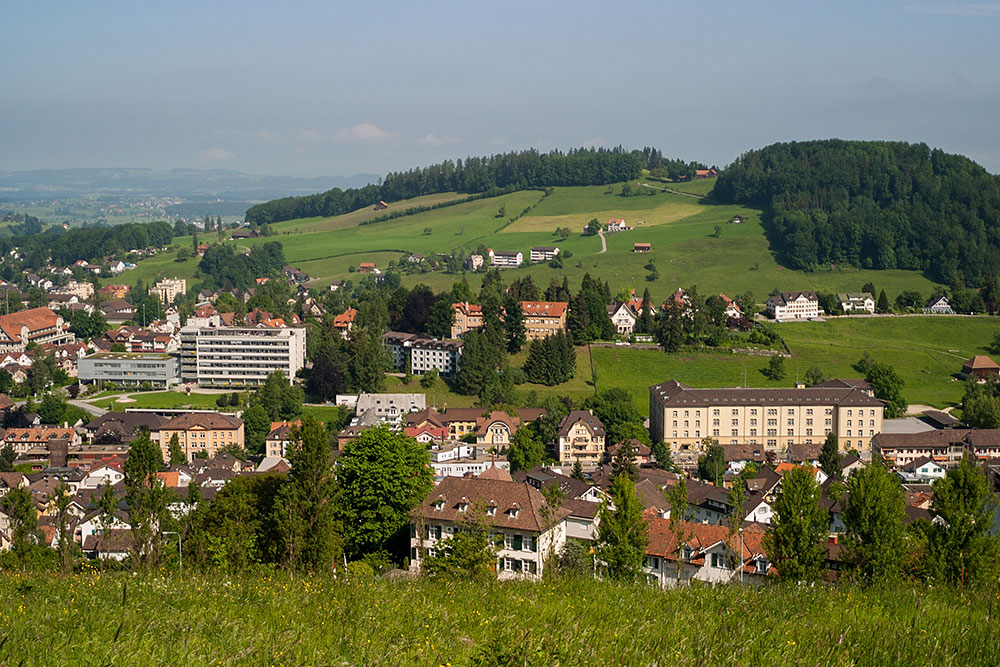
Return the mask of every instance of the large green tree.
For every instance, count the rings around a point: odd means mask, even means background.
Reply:
[[[143,430],[131,443],[128,457],[123,467],[126,496],[132,530],[133,546],[131,557],[137,568],[149,570],[159,564],[162,554],[162,543],[160,533],[169,517],[168,506],[173,494],[164,486],[164,482],[156,474],[163,469],[163,461],[160,447],[152,441],[148,431]]]
[[[597,542],[597,556],[604,564],[608,576],[614,580],[634,581],[640,578],[645,557],[645,548],[648,543],[647,524],[642,514],[643,507],[636,494],[635,485],[630,476],[622,474],[615,477],[610,489],[611,503],[605,502],[601,505]]]
[[[820,507],[821,490],[812,468],[801,466],[788,471],[783,477],[781,490],[774,504],[774,515],[770,529],[765,538],[765,549],[771,561],[775,564],[781,579],[791,581],[816,581],[823,572],[826,554],[824,542],[829,529],[828,513]]]
[[[933,522],[928,536],[927,553],[932,575],[944,581],[965,586],[995,582],[1000,554],[999,538],[993,532],[996,501],[984,471],[973,458],[966,456],[958,467],[948,470],[945,477],[934,482],[930,511],[937,520]]]
[[[861,580],[867,583],[890,583],[901,578],[907,557],[906,518],[904,491],[896,475],[878,463],[873,463],[854,472],[847,481],[848,496],[843,516],[846,527],[844,542],[847,561]]]
[[[820,467],[827,476],[832,478],[841,476],[841,456],[839,450],[839,442],[836,432],[832,431],[827,434],[820,456]]]
[[[536,430],[530,425],[525,425],[518,429],[512,437],[507,455],[512,472],[519,470],[529,470],[534,467],[542,465],[545,459],[545,446],[538,436]]]
[[[382,425],[365,431],[348,444],[337,465],[336,515],[343,526],[344,547],[349,559],[356,559],[375,552],[393,550],[393,541],[408,524],[408,512],[426,497],[433,486],[433,473],[429,465],[429,455],[424,447],[415,440]]]

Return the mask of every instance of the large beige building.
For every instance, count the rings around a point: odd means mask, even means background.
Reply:
[[[583,410],[574,410],[562,419],[558,428],[558,457],[561,465],[572,465],[579,460],[582,466],[595,467],[600,464],[606,450],[605,435],[605,430],[601,420],[589,411]]]
[[[228,446],[245,447],[244,424],[241,419],[221,413],[187,413],[170,420],[160,427],[160,444],[164,460],[169,460],[169,448],[171,440],[176,435],[181,448],[189,460],[199,451],[206,451],[211,458]]]
[[[186,280],[182,278],[164,278],[157,282],[150,291],[158,296],[161,302],[165,305],[172,304],[178,296],[186,294]]]
[[[523,301],[520,304],[523,314],[523,319],[527,341],[545,338],[559,331],[567,332],[567,318],[568,302],[551,302]]]
[[[453,322],[450,334],[450,337],[454,339],[460,338],[470,330],[482,328],[483,324],[482,306],[477,304],[471,304],[467,302],[452,303],[453,317]]]
[[[792,444],[822,444],[829,432],[836,432],[842,452],[855,448],[866,457],[870,455],[872,440],[882,429],[884,403],[863,389],[848,385],[787,389],[726,388],[718,389],[695,389],[674,380],[650,386],[650,430],[654,443],[662,439],[673,450],[694,450],[700,448],[703,439],[712,438],[724,445],[763,445],[765,450],[783,452]]]

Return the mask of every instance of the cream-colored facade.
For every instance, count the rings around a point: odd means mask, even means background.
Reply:
[[[151,292],[155,293],[164,305],[168,305],[173,303],[177,296],[186,294],[186,279],[180,278],[164,278],[154,284]]]
[[[526,336],[527,341],[545,338],[560,331],[567,332],[567,318],[568,302],[537,302],[521,301],[521,305]]]
[[[456,339],[461,337],[470,330],[482,328],[483,324],[482,306],[475,304],[471,304],[468,302],[458,302],[452,304],[453,315],[453,321],[450,338]]]
[[[561,465],[572,465],[579,460],[582,466],[592,467],[599,465],[605,454],[606,448],[604,427],[600,420],[588,411],[573,411],[561,421],[558,430],[558,457]]]
[[[189,413],[175,418],[162,425],[160,432],[160,445],[164,460],[169,460],[169,447],[174,435],[178,437],[178,444],[189,460],[198,452],[205,451],[211,458],[228,446],[245,447],[243,420],[237,418],[216,413]]]
[[[705,437],[717,440],[720,444],[761,445],[768,451],[785,452],[791,444],[823,444],[828,433],[836,432],[842,452],[853,449],[870,457],[872,439],[882,430],[884,404],[858,388],[753,389],[745,388],[715,389],[693,389],[673,380],[650,388],[650,429],[654,442],[662,439],[673,450],[699,450]]]

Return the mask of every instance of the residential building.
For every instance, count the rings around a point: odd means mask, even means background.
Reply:
[[[916,459],[927,458],[946,468],[956,467],[966,453],[970,454],[980,460],[1000,458],[1000,429],[943,429],[912,433],[882,433],[876,436],[873,443],[873,452],[880,455],[898,467],[905,466]]]
[[[79,282],[75,280],[69,280],[65,286],[60,286],[54,287],[49,294],[60,294],[76,296],[79,301],[85,301],[94,295],[94,288],[93,283],[87,282]]]
[[[817,296],[815,292],[782,292],[776,295],[772,295],[765,304],[766,314],[776,321],[813,318],[819,317],[821,313]]]
[[[474,272],[484,265],[484,256],[477,254],[471,254],[465,258],[464,265],[465,271]]]
[[[181,377],[183,382],[195,382],[202,387],[243,387],[263,384],[270,373],[279,371],[291,382],[305,362],[306,332],[305,328],[291,327],[277,328],[259,325],[255,327],[186,327],[181,329]]]
[[[605,429],[599,418],[593,415],[591,411],[579,410],[574,410],[561,420],[557,431],[558,457],[561,465],[572,465],[578,461],[585,467],[595,467],[600,464],[605,454]]]
[[[559,331],[567,332],[567,320],[568,302],[544,302],[520,301],[522,311],[526,337],[528,341],[545,338]]]
[[[154,294],[158,296],[162,304],[167,305],[172,304],[178,296],[186,294],[186,280],[182,278],[164,278],[155,283],[150,291]]]
[[[612,233],[629,230],[624,219],[611,219],[607,224],[607,232]]]
[[[897,468],[897,473],[904,483],[929,484],[936,480],[944,477],[946,473],[945,467],[926,456],[912,460]]]
[[[349,308],[342,313],[335,316],[333,326],[340,334],[343,339],[347,340],[353,327],[353,323],[357,316],[358,312],[356,308]]]
[[[426,395],[421,393],[372,394],[368,393],[360,393],[357,398],[355,405],[356,416],[352,423],[358,423],[369,426],[381,423],[386,423],[394,427],[401,427],[408,414],[418,412],[426,408]]]
[[[875,313],[876,307],[876,299],[870,292],[857,292],[855,293],[838,293],[837,298],[841,308],[845,312],[862,312]]]
[[[115,299],[100,303],[100,309],[107,322],[112,325],[118,325],[131,320],[135,319],[135,311],[132,305],[121,299]],[[154,319],[157,313],[149,313],[149,318]]]
[[[560,250],[558,247],[546,246],[535,246],[530,249],[530,262],[533,263],[547,262],[551,261],[559,254]]]
[[[490,260],[492,265],[501,268],[511,268],[520,266],[523,262],[523,254],[519,251],[494,251],[490,248],[489,253]]]
[[[720,293],[719,297],[725,305],[725,313],[727,320],[731,318],[743,318],[744,314],[739,305],[733,300],[723,293]]]
[[[647,253],[651,251],[651,243],[634,243],[633,248],[633,253]]]
[[[510,465],[506,457],[495,453],[477,445],[459,442],[435,446],[430,450],[431,466],[435,474],[435,478],[439,481],[445,477],[463,477],[467,475],[480,475],[492,467],[509,473]]]
[[[41,448],[46,451],[54,441],[60,441],[66,443],[70,446],[75,446],[81,443],[80,435],[70,426],[59,427],[55,426],[35,426],[20,428],[14,427],[6,429],[2,438],[3,446],[11,446],[16,454],[21,455],[35,448]]]
[[[480,305],[467,302],[452,303],[453,317],[453,322],[450,334],[451,339],[457,339],[463,337],[468,331],[481,328],[483,326],[482,309]]]
[[[89,438],[92,443],[102,445],[130,443],[141,431],[148,431],[153,442],[159,442],[159,428],[170,419],[151,412],[107,412],[93,420],[84,427]]]
[[[383,340],[393,360],[394,369],[398,371],[408,371],[415,375],[422,375],[432,370],[437,370],[440,375],[446,377],[453,377],[458,373],[463,345],[463,341],[443,341],[416,334],[401,332],[389,332],[383,335]]]
[[[926,314],[940,314],[953,315],[955,313],[947,297],[940,294],[936,294],[931,297],[925,305],[922,311]]]
[[[0,353],[9,352],[24,352],[28,343],[44,344],[49,343],[60,345],[73,342],[76,337],[69,330],[69,324],[50,308],[40,307],[0,316]]]
[[[1000,378],[1000,366],[988,356],[984,355],[976,355],[964,363],[961,374],[963,378],[974,378],[979,381],[994,380]]]
[[[490,446],[500,450],[509,446],[512,437],[522,423],[519,417],[513,417],[502,411],[491,411],[488,415],[477,420],[476,441],[477,445]]]
[[[765,531],[763,527],[753,524],[733,535],[727,526],[706,524],[683,521],[679,532],[684,538],[678,547],[677,533],[668,519],[649,517],[647,528],[649,540],[645,550],[646,557],[644,571],[650,583],[666,588],[698,581],[713,584],[742,582],[756,584],[764,583],[773,572],[763,546]]]
[[[111,299],[125,299],[129,292],[130,288],[128,285],[120,284],[115,284],[111,285],[102,286],[99,291],[102,296],[106,296]]]
[[[292,430],[297,426],[301,426],[301,420],[293,421],[280,421],[271,423],[271,428],[265,439],[265,456],[272,458],[280,458],[287,459],[288,455],[288,449],[292,442]]]
[[[363,262],[359,264],[358,272],[362,274],[381,274],[380,270],[376,267],[375,263],[369,262]]]
[[[632,459],[637,466],[641,466],[652,462],[652,456],[650,447],[635,439],[631,438],[607,447],[605,458],[606,462],[613,462],[615,458],[620,452],[622,447],[627,447],[631,452]]]
[[[180,447],[189,461],[196,453],[206,451],[211,458],[227,447],[233,446],[241,448],[245,447],[244,424],[241,419],[227,414],[211,412],[185,413],[162,424],[160,428],[160,445],[164,460],[169,460],[169,449],[172,439],[176,434]]]
[[[821,444],[829,432],[836,432],[842,452],[855,448],[867,458],[870,454],[872,440],[882,429],[884,403],[862,390],[852,387],[821,387],[781,389],[732,388],[695,389],[674,380],[650,387],[650,430],[653,443],[663,439],[673,450],[700,450],[703,439],[714,438],[721,444],[746,445],[763,445],[765,451],[785,453],[792,444]]]
[[[634,331],[635,325],[638,318],[637,312],[632,308],[628,302],[615,301],[614,303],[606,306],[607,311],[610,318],[615,327],[618,334],[625,335],[631,335]]]
[[[98,389],[102,389],[109,383],[123,387],[138,387],[145,384],[157,388],[168,388],[180,381],[180,367],[178,357],[164,353],[99,352],[78,360],[78,378],[81,383],[92,383],[97,385]]]
[[[410,569],[415,572],[420,572],[425,556],[435,556],[442,540],[450,539],[470,521],[482,520],[499,540],[496,571],[499,580],[521,577],[536,579],[543,575],[546,554],[559,552],[567,539],[565,519],[571,511],[564,508],[550,508],[541,492],[524,482],[514,482],[505,471],[492,467],[478,477],[444,477],[424,501],[411,512]]]

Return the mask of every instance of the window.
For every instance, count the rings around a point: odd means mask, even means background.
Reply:
[[[718,568],[727,569],[726,559],[724,554],[716,553],[711,553],[711,559],[712,567]]]
[[[739,414],[739,410],[735,408],[733,409],[732,410],[732,414],[733,416],[737,416]]]
[[[713,414],[714,416],[718,416],[720,414],[720,410],[717,408],[715,409],[713,409]]]
[[[512,542],[512,549],[516,551],[521,551],[523,547],[523,536],[519,534],[514,534]]]

